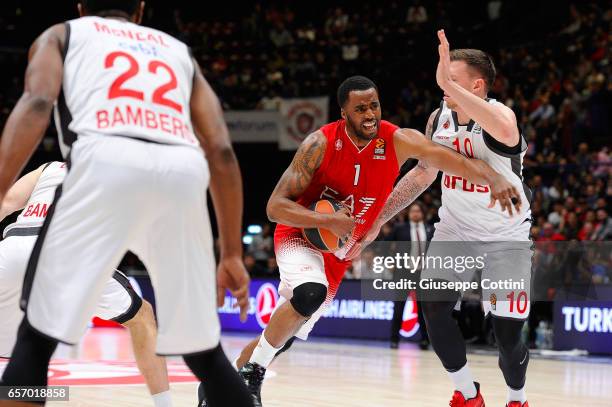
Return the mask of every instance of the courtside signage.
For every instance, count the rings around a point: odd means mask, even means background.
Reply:
[[[394,303],[390,301],[378,300],[361,300],[361,290],[360,281],[349,281],[342,283],[335,298],[327,310],[315,326],[310,336],[319,336],[373,339],[388,339],[390,335],[391,322],[393,315]],[[277,288],[279,281],[271,280],[255,280],[251,282],[250,291],[248,318],[244,324],[239,321],[239,308],[234,308],[235,300],[230,295],[226,293],[225,304],[218,311],[223,331],[238,331],[258,333],[267,326],[273,311],[279,300]],[[400,333],[405,338],[414,338],[419,330],[415,297],[411,295],[405,305]]]

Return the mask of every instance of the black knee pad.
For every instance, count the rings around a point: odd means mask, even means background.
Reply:
[[[501,354],[509,356],[523,348],[525,346],[522,342],[521,338],[521,334],[524,323],[524,321],[519,321],[500,318],[493,316],[492,319],[492,323],[495,335],[497,345]]]
[[[425,318],[431,320],[440,317],[444,318],[448,316],[452,316],[453,312],[456,302],[440,302],[422,301],[421,304],[423,313]]]
[[[57,346],[57,340],[48,337],[40,333],[30,326],[25,316],[18,330],[17,341],[13,350],[10,361],[4,372],[2,379],[2,385],[41,386],[46,386],[49,361]],[[44,404],[44,402],[37,403],[35,404]]]
[[[525,383],[527,367],[529,360],[529,352],[528,347],[521,341],[521,333],[524,323],[523,321],[518,321],[493,317],[492,322],[496,340],[499,350],[499,366],[503,373],[508,386],[515,389],[519,389],[523,387]]]
[[[452,372],[459,370],[467,363],[465,343],[460,330],[455,320],[452,316],[456,301],[448,301],[444,302],[421,302],[424,317],[429,338],[433,348],[446,370]]]
[[[325,301],[327,294],[327,287],[320,283],[309,282],[300,285],[293,290],[293,296],[290,301],[295,310],[301,315],[309,319]]]

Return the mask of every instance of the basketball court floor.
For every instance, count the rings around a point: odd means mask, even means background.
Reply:
[[[268,372],[263,390],[264,407],[355,407],[359,406],[376,407],[436,407],[447,406],[453,389],[434,353],[430,351],[423,352],[411,343],[402,344],[399,350],[392,350],[383,342],[314,339],[308,342],[296,341],[292,349],[274,362]],[[50,371],[50,384],[70,386],[70,402],[48,402],[48,406],[60,407],[65,406],[153,406],[152,401],[134,363],[129,336],[126,330],[117,328],[95,328],[90,330],[77,347],[60,346],[53,359]],[[535,356],[531,359],[528,375],[527,393],[531,407],[585,406],[594,407],[612,406],[612,364],[609,359],[552,360]],[[494,354],[470,354],[469,359],[473,373],[480,382],[487,406],[503,407],[505,403],[506,389]],[[196,382],[180,358],[169,358],[168,364],[174,406],[196,406]],[[223,345],[229,357],[234,358],[249,340],[251,336],[227,334],[223,336]],[[6,361],[0,361],[0,371],[4,369]]]

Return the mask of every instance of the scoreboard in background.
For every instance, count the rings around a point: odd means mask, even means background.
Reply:
[[[394,302],[377,300],[361,300],[361,291],[360,280],[347,280],[342,282],[335,298],[325,313],[317,323],[310,335],[319,336],[371,339],[389,339],[394,306]],[[239,308],[234,308],[235,300],[227,294],[224,306],[218,309],[223,331],[236,331],[251,332],[259,334],[266,326],[275,307],[278,302],[277,280],[255,280],[251,282],[250,291],[248,318],[244,324],[239,321]],[[418,340],[418,320],[416,312],[416,303],[412,294],[404,309],[404,320],[400,333],[406,338]]]

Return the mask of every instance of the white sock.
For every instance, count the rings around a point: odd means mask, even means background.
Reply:
[[[162,392],[152,395],[153,400],[154,404],[155,407],[171,407],[173,406],[171,396],[171,394],[169,390]]]
[[[282,347],[276,348],[269,344],[265,337],[265,331],[261,333],[260,339],[249,360],[252,363],[256,363],[261,366],[267,368],[273,359],[276,354]]]
[[[525,387],[522,388],[518,390],[513,389],[509,387],[508,388],[508,404],[512,401],[520,401],[523,405],[527,400],[525,389]]]
[[[466,400],[476,397],[477,393],[473,378],[467,364],[468,363],[456,372],[448,372],[448,374],[455,386],[455,389],[461,392]]]

